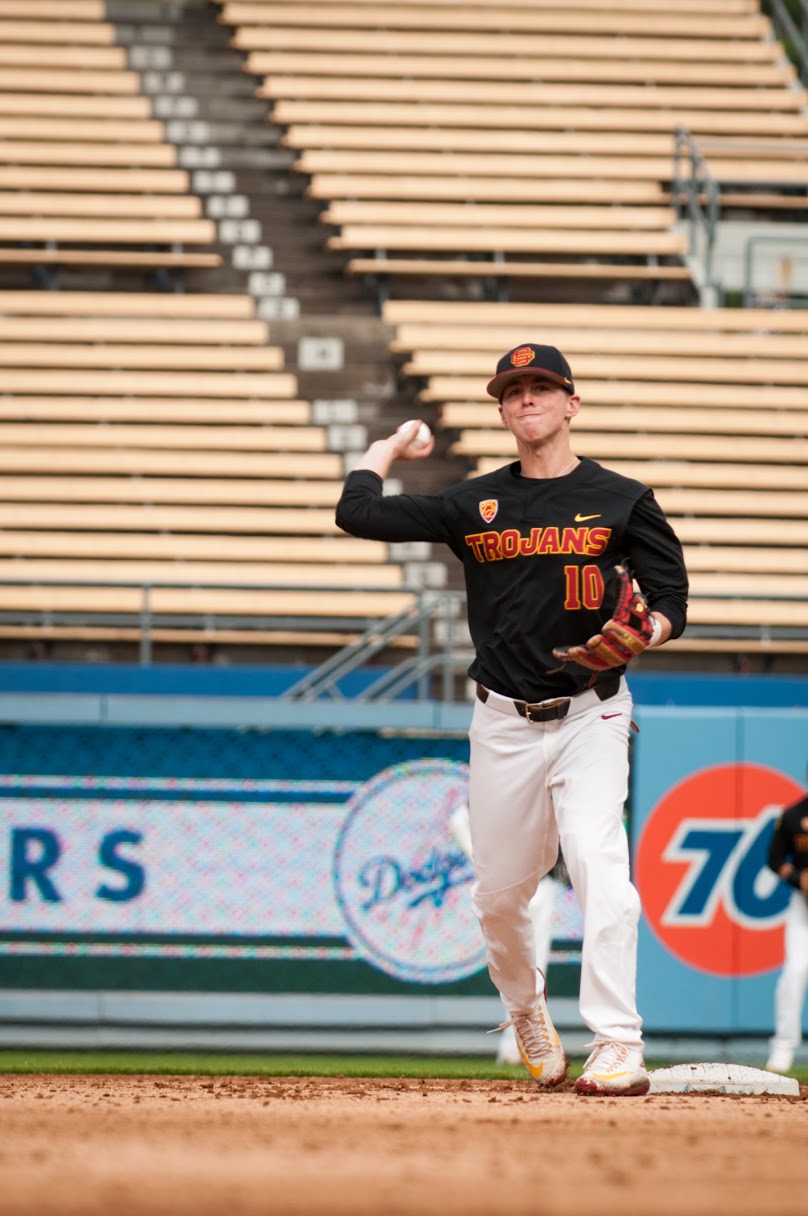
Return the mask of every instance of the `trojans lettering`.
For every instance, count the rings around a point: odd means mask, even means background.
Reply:
[[[612,530],[606,527],[580,528],[564,527],[531,528],[529,535],[523,535],[516,529],[509,529],[502,532],[488,531],[466,535],[465,540],[479,563],[522,557],[557,554],[561,555],[578,554],[586,556],[598,556],[606,549]]]

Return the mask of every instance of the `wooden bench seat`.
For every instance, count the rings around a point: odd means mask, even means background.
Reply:
[[[732,358],[704,358],[685,356],[661,356],[625,353],[612,355],[580,352],[575,357],[575,375],[581,386],[590,378],[615,378],[686,381],[696,385],[700,383],[805,385],[806,359]],[[422,377],[446,376],[471,377],[478,373],[480,379],[491,376],[491,361],[486,353],[447,351],[416,351],[411,359],[401,367],[403,374]],[[478,388],[469,399],[484,399],[485,385],[481,394]],[[447,400],[464,394],[456,391],[446,396]]]
[[[775,490],[802,490],[805,485],[805,470],[801,464],[790,466],[783,464],[751,465],[734,462],[726,464],[710,461],[655,459],[651,456],[646,459],[622,459],[613,456],[602,462],[614,471],[657,489],[661,487],[737,488]],[[499,455],[494,457],[483,457],[478,461],[474,476],[491,471],[507,463],[507,457]]]
[[[803,87],[746,87],[737,85],[697,86],[682,84],[649,86],[636,83],[564,83],[553,81],[496,82],[438,79],[420,79],[416,90],[419,102],[490,104],[494,106],[627,106],[641,108],[679,110],[684,107],[706,111],[745,111],[757,113],[763,110],[798,113],[805,108],[807,93]],[[297,70],[267,74],[257,89],[257,96],[272,101],[287,99],[354,100],[376,102],[412,101],[413,89],[411,81],[382,72],[370,77],[324,75]]]
[[[5,475],[0,493],[5,502],[98,502],[141,503],[148,502],[197,504],[319,506],[334,506],[340,498],[342,482],[334,479],[254,478],[197,478],[190,476],[157,477],[89,476],[9,476]]]
[[[47,332],[52,343],[74,342],[79,343],[124,343],[150,346],[170,344],[176,346],[196,344],[224,347],[263,346],[269,341],[269,327],[266,321],[252,320],[171,319],[167,318],[79,316],[51,316],[47,326]],[[0,311],[0,344],[12,342],[41,342],[43,329],[41,317],[3,315]],[[283,366],[282,352],[275,355],[275,366]]]
[[[750,545],[697,545],[684,546],[685,560],[689,571],[730,572],[737,574],[757,573],[764,577],[770,574],[788,573],[803,576],[808,575],[808,551],[801,547],[787,548],[780,546],[757,547]]]
[[[808,410],[791,412],[775,415],[763,410],[740,410],[727,407],[721,410],[710,408],[669,408],[658,406],[588,406],[578,414],[572,424],[572,432],[612,429],[616,431],[659,432],[736,435],[747,434],[795,436],[808,434]],[[445,409],[439,422],[442,427],[469,429],[492,428],[491,407],[479,406],[471,427],[459,421],[457,413]]]
[[[191,318],[234,320],[255,318],[255,299],[246,293],[230,294],[195,293],[191,294],[121,291],[77,291],[63,290],[55,292],[15,290],[11,291],[0,290],[0,315],[4,316],[65,317],[72,319],[80,317],[105,318],[109,317],[186,319]]]
[[[470,300],[462,301],[397,299],[386,302],[382,316],[387,325],[398,326],[408,323],[442,326],[480,327],[481,339],[492,326],[565,326],[573,330],[588,329],[595,330],[622,328],[671,331],[678,330],[699,334],[710,332],[779,333],[808,331],[808,317],[800,310],[752,308],[718,308],[707,310],[698,308],[667,306],[663,309],[631,305],[524,302],[498,303]]]
[[[324,606],[323,592],[319,590],[266,589],[250,590],[208,588],[189,586],[178,588],[151,587],[149,595],[149,607],[153,616],[206,617],[215,615],[229,617],[305,617],[317,619],[342,618],[356,622],[368,619],[381,619],[414,606],[417,598],[411,593],[395,590],[329,590]],[[19,586],[0,584],[0,613],[65,613],[135,615],[141,613],[143,598],[141,587]]]
[[[560,319],[542,324],[543,339],[566,353],[572,363],[572,355],[601,353],[654,354],[716,358],[783,358],[804,359],[808,367],[808,313],[801,333],[759,333],[751,330],[726,333],[705,319],[701,329],[633,328],[628,318],[621,324],[620,310],[616,309],[610,326],[605,319],[602,327],[568,326]],[[513,340],[514,326],[493,324],[482,331],[476,326],[405,322],[399,325],[389,347],[394,353],[444,351],[456,353],[466,351],[490,351],[495,361]]]
[[[502,179],[555,177],[596,178],[660,183],[672,179],[673,158],[658,156],[553,155],[549,154],[521,155],[515,153],[417,152],[385,151],[383,161],[385,172],[392,176],[409,174],[426,178],[453,175],[499,179],[500,192]],[[779,183],[804,187],[808,162],[808,151],[796,157],[768,158],[763,162],[752,156],[739,158],[737,152],[726,156],[710,155],[710,171],[719,183]],[[305,150],[295,163],[296,170],[310,175],[346,173],[359,174],[379,174],[379,152],[322,148]]]
[[[44,423],[34,424],[2,422],[0,426],[0,445],[31,446],[171,449],[189,450],[198,448],[219,451],[281,451],[303,453],[326,452],[328,447],[326,429],[318,426],[231,426],[224,424],[216,426],[108,423]]]
[[[85,191],[89,193],[112,192],[130,195],[135,193],[174,194],[188,194],[190,187],[190,176],[186,170],[154,168],[145,169],[132,167],[83,169],[70,166],[23,166],[0,164],[0,190],[56,191],[67,192]]]
[[[82,119],[73,117],[39,116],[5,116],[0,109],[0,139],[19,140],[64,140],[76,142],[162,143],[165,139],[165,127],[162,122],[151,119]]]
[[[0,216],[16,215],[27,218],[49,216],[109,219],[198,220],[203,216],[202,199],[195,195],[153,194],[93,194],[87,193],[35,192],[21,191],[0,192]]]
[[[571,155],[672,158],[676,144],[674,131],[647,132],[637,131],[612,132],[601,130],[544,130],[528,131],[503,125],[493,134],[491,128],[451,127],[440,126],[390,127],[377,125],[375,121],[359,125],[290,125],[282,137],[282,145],[297,150],[325,149],[394,152],[490,153],[494,143],[497,154]],[[709,148],[704,137],[699,138],[699,146],[712,166],[715,159],[744,153],[733,143],[732,147],[712,146],[713,136]],[[766,159],[789,155],[791,150],[781,138],[761,142],[766,151],[758,153]],[[808,134],[808,127],[801,134]]]
[[[691,282],[691,271],[683,265],[628,265],[624,263],[546,262],[477,259],[379,258],[358,257],[349,259],[345,269],[349,275],[382,276],[435,277],[492,278],[506,280],[513,277],[524,278],[553,278],[655,281],[668,280]]]
[[[129,505],[107,504],[103,512],[103,524],[106,531],[121,531],[200,532],[225,536],[242,533],[283,533],[326,536],[337,532],[333,510],[318,508],[271,508],[228,506],[218,506],[214,509],[199,505],[145,504]],[[73,532],[79,530],[97,531],[100,520],[96,504],[0,503],[0,527],[7,528]]]
[[[0,585],[6,580],[25,580],[33,583],[57,580],[84,582],[124,581],[150,583],[169,582],[201,585],[212,584],[253,584],[270,587],[292,587],[301,586],[334,587],[395,588],[403,586],[403,567],[389,563],[355,563],[348,567],[338,563],[286,562],[262,562],[168,561],[53,558],[0,559]],[[778,592],[774,583],[769,594]]]
[[[139,422],[195,424],[226,422],[232,424],[309,425],[312,421],[311,403],[296,399],[267,401],[175,399],[165,398],[136,399],[125,397],[0,397],[0,419],[34,422],[52,421],[59,422]]]
[[[577,11],[575,7],[552,10],[521,6],[460,7],[437,4],[433,7],[398,5],[383,13],[366,6],[323,4],[292,6],[285,4],[232,4],[226,5],[219,21],[237,27],[230,44],[242,50],[268,49],[279,44],[274,40],[291,26],[298,34],[312,29],[319,34],[327,29],[329,42],[339,30],[382,32],[387,35],[394,31],[415,30],[434,38],[434,31],[450,31],[459,41],[459,50],[464,49],[467,31],[490,31],[508,41],[502,30],[520,30],[527,36],[540,33],[548,36],[548,53],[554,52],[559,34],[577,35],[576,42],[598,45],[606,39],[594,35],[616,35],[632,41],[639,36],[651,57],[657,52],[664,55],[664,40],[712,38],[763,41],[772,32],[769,20],[757,13],[719,15],[662,11],[655,12],[650,40],[648,13],[602,10]],[[579,35],[582,28],[586,30],[586,37]]]
[[[278,372],[212,372],[94,369],[71,370],[69,380],[71,392],[79,395],[164,397],[237,398],[258,399],[265,398],[289,398],[297,396],[297,381],[295,375]],[[3,371],[4,392],[37,395],[63,392],[65,385],[65,370],[45,368],[13,368]]]
[[[803,599],[808,601],[808,574],[744,572],[738,573],[689,571],[691,595],[698,597],[716,595],[727,595],[743,599],[759,597],[763,599],[774,597],[793,600]]]
[[[147,269],[159,268],[178,269],[191,269],[195,268],[212,269],[222,265],[222,255],[210,252],[151,250],[118,250],[66,248],[59,249],[45,248],[0,247],[0,263],[7,264],[45,266],[70,266],[77,269],[104,266],[114,266]]]
[[[719,70],[729,63],[755,68],[774,66],[782,56],[781,43],[753,35],[735,39],[727,32],[718,37],[634,37],[631,32],[599,36],[596,29],[582,33],[530,31],[530,13],[514,32],[502,32],[499,8],[489,8],[481,17],[496,28],[496,57],[516,65],[513,75],[526,74],[520,59],[541,60],[542,76],[548,65],[559,63],[629,64],[644,63],[651,74],[673,62],[687,71],[691,66],[704,64]],[[439,62],[438,76],[443,66],[459,59],[474,60],[492,53],[491,33],[453,28],[436,44],[436,33],[430,28],[401,29],[397,5],[390,21],[374,22],[374,28],[308,28],[302,23],[240,28],[231,39],[231,44],[247,53],[247,70],[256,75],[275,70],[275,57],[280,54],[320,55],[325,43],[335,56],[377,60],[383,54],[393,60],[434,56]],[[316,16],[317,9],[301,9],[301,15]],[[571,17],[561,14],[561,21],[569,24]],[[794,79],[793,73],[779,78]],[[97,66],[125,66],[101,63]],[[552,72],[549,78],[560,78]],[[535,70],[528,78],[535,79]]]
[[[511,228],[591,228],[605,230],[625,229],[640,230],[672,227],[675,220],[675,209],[667,206],[593,205],[563,206],[497,203],[479,204],[347,199],[337,199],[330,203],[319,215],[320,222],[336,226],[354,224],[449,226]]]
[[[14,165],[125,166],[129,168],[171,168],[177,164],[177,149],[172,145],[164,143],[154,144],[101,143],[56,141],[42,141],[0,139],[0,157],[4,163]]]
[[[710,625],[725,628],[729,626],[744,626],[758,629],[771,627],[801,629],[808,627],[808,600],[794,600],[730,598],[711,599],[694,596],[688,602],[688,625]]]
[[[154,449],[48,446],[43,444],[16,448],[12,451],[0,451],[0,468],[4,473],[92,475],[116,474],[134,476],[176,476],[180,462],[183,476],[196,477],[292,478],[301,476],[301,455],[297,452],[187,449],[179,456],[176,448]],[[325,478],[334,479],[344,476],[343,460],[339,454],[325,451],[307,453],[305,457],[305,475],[307,479]]]
[[[148,635],[153,644],[183,644],[259,646],[263,649],[278,648],[279,652],[294,647],[337,649],[360,641],[364,633],[363,628],[318,629],[313,626],[305,630],[276,627],[269,629],[255,627],[238,629],[221,627],[218,623],[211,622],[205,626],[180,628],[150,627]],[[61,641],[120,642],[140,643],[142,639],[139,627],[47,623],[18,625],[0,621],[0,638],[40,642]],[[387,645],[392,651],[417,649],[418,640],[410,635],[400,635],[389,638]],[[795,651],[798,643],[783,643],[780,647],[775,640],[766,646],[766,651]]]
[[[463,103],[377,101],[369,106],[366,101],[282,98],[272,107],[271,118],[276,125],[288,127],[294,124],[316,124],[328,135],[333,125],[396,127],[435,127],[447,130],[497,130],[543,132],[583,131],[596,132],[660,132],[668,135],[679,125],[685,125],[696,137],[713,134],[779,138],[805,135],[808,130],[808,116],[771,111],[695,109],[647,106],[499,105],[470,101]]]
[[[0,0],[0,14],[4,19],[13,18],[47,20],[93,21],[102,21],[106,14],[105,0]]]
[[[221,531],[208,533],[144,531],[93,531],[91,527],[81,531],[41,530],[19,530],[10,528],[0,531],[0,555],[11,557],[50,557],[123,560],[198,561],[269,563],[282,562],[352,564],[385,563],[388,557],[387,544],[349,537],[342,533],[324,536],[312,535],[222,535]]]
[[[77,118],[98,118],[118,120],[146,120],[152,118],[152,104],[148,96],[58,93],[12,92],[0,92],[0,114],[23,116],[27,118],[38,116],[53,116],[60,119],[69,116]]]
[[[29,67],[37,71],[48,68],[58,71],[70,70],[104,72],[123,72],[127,66],[125,48],[82,45],[30,45],[9,43],[0,41],[0,65],[15,69]]]
[[[69,45],[73,44],[111,46],[115,44],[115,26],[109,22],[84,20],[77,22],[69,19],[31,20],[16,19],[0,11],[0,41],[6,44],[20,43]]]
[[[702,0],[696,5],[693,0],[671,0],[666,6],[666,12],[730,14],[740,15],[759,12],[757,0]],[[244,16],[249,9],[250,17],[239,24],[259,24],[263,21],[268,0],[215,0],[224,7],[222,12],[232,12],[231,4],[237,3]],[[569,11],[577,11],[584,22],[592,12],[602,10],[602,0],[572,0],[565,8]],[[546,8],[557,11],[559,7],[558,0],[528,0],[527,5],[515,5],[521,13],[525,7],[537,10]],[[649,10],[649,0],[621,0],[620,10],[626,12],[640,11],[647,14]],[[373,6],[372,12],[378,8],[377,0],[350,0],[350,8],[359,11],[365,6]],[[436,0],[407,0],[406,8],[431,8]],[[440,8],[467,7],[467,0],[440,0]],[[318,5],[344,5],[346,0],[317,0]],[[21,0],[0,0],[0,3],[20,4]],[[67,0],[71,4],[91,2],[89,0]],[[35,5],[49,2],[49,0],[32,0]],[[296,12],[296,0],[285,0],[293,5]],[[228,19],[224,23],[233,24]]]
[[[244,70],[253,77],[280,74],[381,77],[393,74],[401,78],[420,78],[479,80],[533,81],[537,73],[532,56],[516,51],[512,57],[490,55],[490,39],[486,39],[488,55],[481,53],[477,56],[450,56],[434,54],[336,53],[322,49],[323,43],[321,38],[316,51],[255,51],[246,56]],[[701,62],[697,60],[660,59],[578,58],[545,58],[540,44],[536,54],[541,60],[541,76],[549,82],[577,80],[584,82],[614,83],[633,82],[675,85],[734,86],[741,75],[746,87],[789,87],[797,83],[796,68],[789,62]]]
[[[600,230],[569,228],[560,229],[502,228],[487,228],[452,226],[426,228],[419,225],[401,225],[345,224],[340,233],[327,238],[327,248],[337,251],[358,251],[363,250],[489,253],[529,254],[622,257],[682,256],[688,249],[688,236],[674,231],[657,230],[627,231],[623,229]]]
[[[805,471],[800,465],[793,466],[770,464],[751,465],[732,462],[671,461],[667,460],[637,461],[610,459],[607,465],[616,472],[655,487],[664,486],[683,487],[763,489],[768,490],[803,490],[806,484]],[[806,555],[806,569],[808,569],[808,555]]]
[[[577,380],[584,405],[639,405],[679,407],[708,406],[720,409],[804,410],[806,405],[804,389],[788,385],[767,384],[757,385],[657,381],[595,379]],[[468,378],[433,376],[418,394],[418,399],[423,402],[462,406],[477,402],[484,403],[489,412],[496,407],[486,392],[485,385]]]
[[[180,345],[151,344],[140,342],[127,344],[75,342],[69,343],[0,342],[0,368],[58,368],[62,369],[85,368],[178,369],[243,371],[282,371],[284,364],[284,353],[281,347],[260,345],[216,346],[210,344]]]
[[[660,487],[656,491],[658,499],[669,517],[687,514],[756,518],[761,517],[789,520],[808,518],[808,491],[776,491],[756,489],[752,490]]]
[[[497,202],[502,200],[502,182],[480,176],[468,178],[445,171],[442,175],[413,177],[406,174],[352,173],[318,173],[312,175],[305,192],[308,197],[316,200],[355,199],[409,200],[421,202],[458,200],[469,203]],[[666,204],[670,199],[659,183],[651,180],[592,180],[586,183],[586,198],[589,203],[622,203],[658,205]],[[581,186],[578,180],[546,177],[512,179],[508,184],[508,200],[513,203],[563,203],[578,204],[581,200]]]
[[[110,244],[145,246],[153,244],[170,245],[206,245],[216,243],[217,233],[215,221],[206,219],[155,219],[144,217],[139,219],[50,217],[0,217],[0,241],[51,242],[88,246]]]
[[[763,191],[736,192],[720,191],[720,204],[723,209],[782,210],[793,210],[802,211],[808,209],[808,195],[800,196],[792,194],[779,194]]]
[[[88,94],[135,95],[139,93],[141,85],[140,74],[134,71],[114,70],[87,70],[76,68],[69,70],[58,70],[34,67],[21,67],[17,68],[0,66],[0,92],[22,92],[68,94]]]
[[[808,440],[787,438],[733,437],[731,443],[723,436],[660,433],[638,434],[580,431],[575,436],[575,452],[607,463],[611,458],[622,459],[720,460],[730,450],[734,461],[781,463],[788,465],[805,465],[808,461]],[[512,438],[503,428],[502,432],[465,431],[451,447],[452,455],[474,457],[495,457],[494,467],[499,467],[517,458]]]

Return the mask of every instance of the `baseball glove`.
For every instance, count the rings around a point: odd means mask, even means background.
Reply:
[[[630,575],[624,566],[618,564],[615,568],[618,576],[617,601],[612,617],[603,625],[601,632],[593,636],[584,644],[553,649],[553,655],[563,663],[572,662],[593,671],[600,671],[622,666],[641,653],[648,647],[653,635],[653,623],[645,600],[641,593],[635,590]]]

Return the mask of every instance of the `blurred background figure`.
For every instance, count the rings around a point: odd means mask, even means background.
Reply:
[[[541,880],[529,906],[534,931],[536,964],[546,978],[552,942],[553,923],[557,897],[567,885],[565,867],[560,852],[559,857],[553,869]],[[473,858],[468,805],[464,803],[454,811],[450,818],[450,829],[456,842],[473,862]],[[513,1025],[508,1025],[500,1035],[496,1058],[499,1064],[518,1065],[522,1063]]]
[[[775,1032],[770,1042],[770,1055],[766,1066],[769,1071],[788,1072],[792,1067],[795,1053],[802,1040],[802,1013],[808,981],[808,795],[784,810],[776,823],[768,854],[768,866],[784,881],[794,888],[785,918],[785,957],[783,969],[777,983],[775,995]]]

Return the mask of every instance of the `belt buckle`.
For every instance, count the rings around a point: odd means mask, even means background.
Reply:
[[[525,717],[531,723],[555,720],[565,717],[569,707],[569,698],[561,698],[550,702],[525,704]]]

